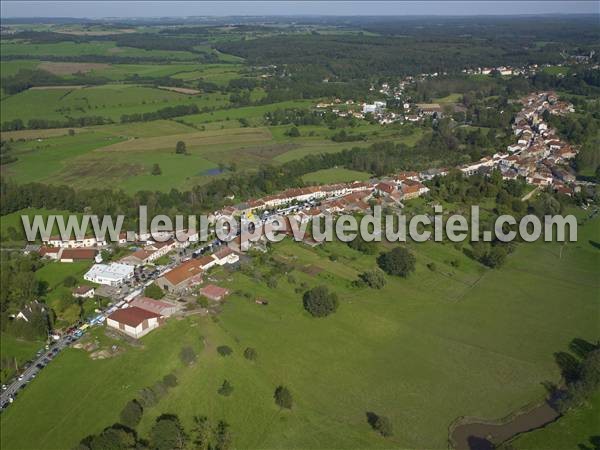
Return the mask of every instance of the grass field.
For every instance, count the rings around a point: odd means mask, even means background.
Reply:
[[[438,98],[433,99],[432,102],[437,103],[455,103],[459,101],[462,97],[462,94],[458,93],[452,93],[444,97]]]
[[[310,183],[324,184],[331,183],[357,181],[363,181],[367,180],[372,176],[369,173],[341,168],[334,168],[330,169],[325,169],[309,173],[303,176],[303,181]]]
[[[49,89],[30,89],[5,98],[0,105],[3,122],[20,119],[26,122],[31,119],[64,120],[68,117],[98,116],[118,122],[122,115],[137,113],[153,112],[169,106],[197,104],[199,108],[208,107],[222,107],[228,103],[228,96],[218,93],[192,96],[161,89],[132,85],[113,84],[78,88],[56,87]]]
[[[40,342],[30,341],[19,339],[7,334],[2,334],[0,337],[0,353],[2,354],[2,358],[10,362],[0,372],[0,382],[3,383],[14,375],[15,372],[14,367],[15,360],[18,367],[19,367],[25,362],[31,359],[35,354],[44,344]]]
[[[224,419],[231,424],[236,448],[446,448],[449,422],[462,415],[495,419],[545,395],[541,382],[560,378],[552,353],[565,349],[572,338],[597,339],[598,251],[588,241],[600,241],[598,217],[579,229],[579,241],[562,250],[558,244],[537,243],[519,246],[501,270],[487,270],[452,245],[428,242],[410,245],[417,257],[417,271],[407,279],[390,278],[385,288],[377,291],[350,285],[360,271],[373,266],[374,259],[336,242],[314,249],[287,240],[274,246],[274,256],[294,267],[292,280],[281,277],[275,290],[239,272],[231,274],[217,272],[213,276],[234,290],[217,321],[199,317],[169,321],[165,327],[143,338],[143,348],[128,348],[121,355],[104,361],[92,361],[81,350],[67,350],[34,381],[1,417],[3,449],[72,448],[81,438],[117,421],[119,409],[141,388],[175,369],[180,383],[158,405],[146,410],[138,432],[145,437],[155,417],[165,412],[177,413],[189,430],[194,415],[205,414],[216,420]],[[324,319],[310,318],[301,307],[301,295],[293,291],[302,282],[309,286],[324,284],[339,294],[340,308],[334,315]],[[386,440],[370,430],[365,417],[367,410],[389,416],[394,426],[394,436]],[[281,412],[272,401],[273,389],[281,383],[290,387],[296,404],[291,412]],[[177,357],[178,350],[191,341],[201,351],[196,367],[183,369]],[[226,377],[236,389],[230,397],[221,397],[215,392]],[[259,359],[251,364],[240,355],[247,346],[257,349]],[[229,358],[219,357],[214,348],[224,343],[235,349]],[[254,304],[257,295],[270,300],[267,307]],[[432,261],[438,266],[433,273],[425,265]]]
[[[147,50],[137,48],[123,47],[117,47],[115,42],[107,41],[95,41],[83,43],[77,43],[68,41],[56,43],[36,44],[32,44],[24,42],[2,42],[2,53],[7,56],[24,55],[31,59],[36,58],[41,59],[45,56],[54,56],[58,57],[65,56],[100,55],[107,56],[114,55],[127,57],[148,58],[170,61],[192,61],[198,58],[194,53],[183,51]]]

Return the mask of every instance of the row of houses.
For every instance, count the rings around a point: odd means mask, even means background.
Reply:
[[[121,232],[116,243],[121,245],[136,243],[149,247],[144,250],[155,251],[159,251],[164,245],[172,245],[182,249],[199,240],[199,236],[198,232],[190,230],[174,230],[168,231],[155,232],[151,235],[149,232],[145,233],[131,232],[132,240],[128,240],[127,232]],[[88,235],[81,239],[75,237],[71,237],[64,239],[58,235],[54,235],[47,239],[42,239],[44,246],[47,247],[71,249],[86,248],[101,248],[105,247],[109,244],[104,237],[97,237],[93,235]],[[159,238],[161,242],[154,241]],[[171,241],[165,244],[165,240]],[[157,258],[163,255],[159,254]]]

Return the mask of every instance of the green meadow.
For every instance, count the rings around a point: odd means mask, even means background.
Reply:
[[[180,383],[155,406],[147,409],[137,431],[146,437],[155,417],[166,412],[178,414],[187,429],[191,429],[193,416],[205,414],[215,420],[224,419],[231,425],[236,448],[446,448],[449,424],[459,416],[472,416],[494,420],[545,396],[542,381],[559,381],[560,374],[552,353],[564,350],[575,336],[591,341],[597,338],[597,296],[599,283],[594,271],[600,261],[600,253],[589,241],[600,241],[598,217],[579,228],[579,242],[567,244],[544,243],[520,244],[501,269],[489,270],[467,257],[456,245],[435,243],[408,244],[417,257],[416,272],[406,279],[386,276],[387,284],[381,291],[351,285],[359,273],[373,266],[375,256],[367,256],[337,242],[314,248],[287,240],[273,246],[272,258],[290,268],[289,276],[279,276],[276,289],[264,283],[272,267],[255,261],[253,273],[215,271],[211,277],[233,291],[216,320],[195,316],[181,320],[174,319],[142,339],[143,346],[132,348],[118,341],[124,352],[105,360],[91,360],[83,350],[68,349],[34,381],[0,419],[3,430],[1,441],[3,449],[72,448],[81,438],[117,421],[120,409],[141,389],[174,370]],[[322,319],[311,318],[302,308],[301,292],[322,283],[338,294],[340,305],[337,313]],[[371,430],[364,416],[368,410],[390,417],[395,434],[386,440]],[[282,383],[290,388],[295,402],[292,411],[280,411],[272,401],[273,390]],[[184,368],[177,355],[184,345],[192,345],[199,353],[196,365]],[[224,398],[216,392],[225,377],[234,385],[233,395]],[[259,358],[253,363],[241,356],[246,346],[255,348]],[[227,358],[215,352],[218,345],[229,345],[235,352]],[[582,443],[594,430],[581,425]],[[255,298],[268,299],[268,307],[255,304]],[[432,261],[436,266],[433,271],[426,265]],[[99,339],[108,339],[97,329]]]
[[[2,334],[0,337],[0,352],[2,356],[7,362],[0,371],[0,382],[3,383],[11,378],[15,372],[15,361],[18,368],[27,361],[31,359],[39,349],[43,347],[43,343],[39,342],[24,340],[16,338],[8,334]]]

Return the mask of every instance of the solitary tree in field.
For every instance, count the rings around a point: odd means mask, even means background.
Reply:
[[[368,422],[375,431],[379,432],[382,436],[387,437],[391,436],[393,434],[392,425],[390,419],[384,416],[379,415],[373,412],[367,412],[366,414]]]
[[[257,351],[253,348],[249,347],[245,349],[243,354],[246,359],[253,361],[257,359]]]
[[[175,150],[176,154],[186,154],[187,152],[186,146],[185,142],[181,141],[178,141],[176,144],[176,148]]]
[[[396,275],[406,277],[415,270],[416,257],[407,249],[403,247],[397,247],[389,252],[383,253],[377,258],[377,263],[382,270],[391,275]]]
[[[338,304],[337,294],[329,292],[326,286],[318,286],[305,292],[303,296],[303,306],[310,314],[316,317],[324,317],[336,311]]]
[[[225,396],[230,396],[233,391],[233,387],[229,380],[224,380],[223,384],[221,386],[218,391],[219,394]]]
[[[158,163],[154,163],[152,169],[151,174],[156,176],[162,174],[162,171]]]
[[[276,388],[274,395],[275,403],[282,408],[291,409],[293,404],[293,401],[291,393],[287,387],[281,385]]]

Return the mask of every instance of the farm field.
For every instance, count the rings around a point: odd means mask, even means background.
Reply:
[[[55,87],[47,89],[38,88],[30,89],[8,97],[1,102],[2,121],[10,121],[16,119],[20,119],[26,122],[31,119],[65,120],[69,117],[99,116],[116,122],[120,121],[122,115],[137,113],[152,112],[171,106],[196,104],[199,108],[208,107],[222,107],[228,103],[227,95],[220,94],[186,95],[162,89],[141,86],[113,84],[109,85],[71,88],[67,87]]]
[[[234,290],[217,321],[199,317],[168,321],[166,326],[142,339],[143,348],[129,348],[111,359],[92,361],[82,350],[67,350],[22,395],[18,403],[2,415],[2,448],[71,448],[83,437],[116,422],[120,408],[142,388],[175,369],[180,384],[156,405],[146,410],[137,431],[144,437],[157,416],[167,411],[178,414],[186,427],[191,427],[193,415],[205,414],[216,420],[225,419],[233,427],[235,448],[321,447],[325,445],[337,448],[445,448],[449,423],[461,415],[495,419],[546,395],[541,381],[557,381],[560,375],[552,353],[565,349],[574,336],[593,341],[597,329],[595,296],[599,286],[594,274],[600,257],[589,241],[599,241],[598,217],[580,228],[579,242],[561,249],[559,244],[538,243],[519,246],[501,269],[489,270],[470,259],[453,246],[429,242],[409,245],[417,257],[417,271],[407,279],[387,277],[387,284],[381,291],[351,287],[358,273],[373,266],[374,256],[366,256],[336,242],[315,249],[287,240],[274,246],[274,257],[290,266],[293,278],[280,277],[276,289],[241,273],[216,272],[213,277]],[[323,319],[310,318],[302,309],[301,296],[293,290],[302,283],[309,287],[325,284],[339,295],[341,305],[335,314]],[[394,426],[394,435],[385,440],[371,430],[364,416],[368,410],[389,416]],[[295,407],[288,412],[278,410],[272,400],[273,389],[283,383],[293,392]],[[184,369],[177,356],[178,349],[191,343],[199,353],[197,364]],[[235,388],[230,398],[215,393],[225,377]],[[245,360],[241,354],[246,347],[254,347],[259,354],[256,363]],[[227,344],[235,350],[231,357],[220,357],[215,348]],[[269,300],[268,307],[254,304],[256,296]],[[80,413],[87,403],[96,405],[85,414]],[[425,266],[430,262],[436,263],[435,273]],[[268,272],[268,267],[255,266],[259,272]],[[53,414],[43,412],[51,406]],[[458,260],[457,268],[449,260]]]
[[[76,129],[75,136],[68,135],[68,129],[46,130],[23,130],[9,133],[13,139],[30,139],[13,143],[17,161],[2,168],[3,177],[24,183],[37,181],[52,184],[68,184],[78,187],[111,187],[131,192],[142,190],[169,191],[173,186],[183,189],[209,181],[220,174],[219,167],[235,164],[237,169],[254,169],[263,163],[279,164],[312,154],[337,152],[352,147],[370,146],[371,141],[348,142],[334,142],[327,138],[332,132],[323,126],[301,127],[302,137],[291,139],[284,135],[289,126],[240,128],[237,122],[227,122],[229,127],[188,126],[186,121],[161,120],[157,121],[126,124],[114,124]],[[368,174],[355,174],[344,169],[333,169],[306,180],[311,182],[342,181],[346,179],[366,179]],[[421,133],[418,129],[413,134],[397,137],[397,141],[409,144],[416,142]],[[174,151],[177,141],[184,141],[189,155],[177,155]],[[257,106],[258,111],[245,111],[241,114],[254,114],[257,119],[263,116],[266,109]],[[151,175],[153,164],[158,164],[162,173],[157,176]],[[396,131],[388,130],[376,139],[383,139]]]

